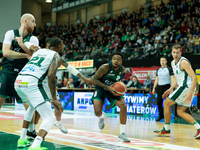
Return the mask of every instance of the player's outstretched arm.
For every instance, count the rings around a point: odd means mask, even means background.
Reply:
[[[66,67],[67,70],[74,75],[80,78],[85,81],[86,84],[89,85],[93,84],[93,80],[89,78],[87,78],[83,75],[75,68],[70,65],[65,59],[61,57],[61,61],[63,66]]]

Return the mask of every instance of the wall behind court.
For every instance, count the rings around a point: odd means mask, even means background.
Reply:
[[[21,12],[21,8],[22,0],[0,0],[0,21],[1,19],[0,28],[0,42],[3,42],[4,36],[7,31],[12,29],[16,29],[19,28],[20,24]]]
[[[41,20],[42,14],[41,9],[41,5],[37,2],[33,0],[22,0],[22,8],[21,10],[22,14],[26,13],[30,13],[35,17],[36,21],[36,23],[37,27],[41,26]]]

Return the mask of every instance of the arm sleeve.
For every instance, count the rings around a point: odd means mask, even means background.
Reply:
[[[171,67],[168,67],[169,72],[170,76],[174,75],[173,71]]]
[[[37,37],[35,36],[31,36],[30,41],[29,42],[33,44],[35,46],[39,46],[39,42]]]
[[[14,34],[13,30],[10,30],[6,32],[4,39],[3,44],[7,44],[11,45],[14,38]]]

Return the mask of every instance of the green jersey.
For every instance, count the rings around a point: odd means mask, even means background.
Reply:
[[[28,61],[28,59],[24,58],[26,59],[13,59],[4,57],[3,62],[2,68],[2,72],[6,72],[14,74],[18,74]],[[17,42],[13,39],[12,42],[11,46],[11,50],[22,53],[25,53],[25,51],[19,46]],[[31,38],[32,34],[28,33],[24,38],[23,36],[23,42],[29,42],[30,38]],[[19,32],[19,30],[17,29],[12,31],[14,32],[14,38],[16,37],[20,37]]]
[[[115,71],[112,65],[112,63],[108,63],[109,65],[109,69],[107,73],[103,75],[101,79],[100,80],[102,83],[108,86],[109,86],[115,83],[116,82],[121,81],[122,77],[123,69],[122,65],[121,65],[119,70],[117,71]],[[103,88],[101,87],[97,85],[96,84],[96,88]]]

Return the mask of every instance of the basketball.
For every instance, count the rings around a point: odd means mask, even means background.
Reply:
[[[122,82],[118,82],[114,83],[113,87],[117,95],[118,96],[122,96],[127,90],[127,89],[126,85]]]

